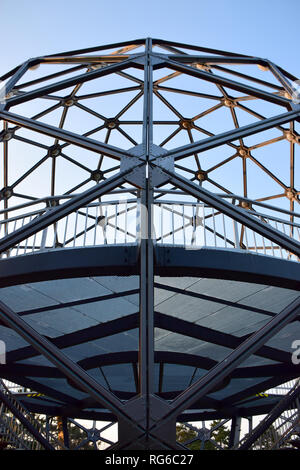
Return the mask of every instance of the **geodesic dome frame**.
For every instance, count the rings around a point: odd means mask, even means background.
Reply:
[[[298,333],[299,290],[299,227],[295,206],[299,201],[295,169],[300,111],[294,83],[297,78],[268,60],[155,39],[141,40],[87,49],[31,59],[2,77],[5,82],[1,108],[3,153],[2,228],[0,276],[4,300],[20,297],[19,286],[25,286],[29,293],[21,296],[24,305],[5,300],[1,304],[2,333],[8,341],[7,325],[18,334],[11,339],[7,365],[1,366],[2,376],[39,390],[52,399],[28,401],[33,410],[59,411],[71,415],[119,419],[121,448],[136,440],[142,446],[175,446],[174,437],[165,438],[175,420],[211,418],[260,413],[270,410],[277,399],[252,396],[271,386],[299,376],[299,366],[291,362],[291,345]],[[114,350],[100,344],[90,357],[90,343],[122,333],[119,342],[129,341],[128,350]],[[132,367],[129,389],[118,390],[129,373],[128,368],[115,374],[104,369],[121,364]],[[46,313],[60,310],[72,327],[68,331],[56,316],[56,327]],[[58,297],[56,280],[74,279],[74,284],[62,284],[62,290],[69,290],[69,298]],[[116,304],[114,313],[100,303],[124,298],[127,304]],[[45,295],[46,287],[51,301],[44,305],[27,299]],[[59,390],[49,385],[54,378],[62,383],[65,374],[69,382]],[[260,359],[243,367],[238,366],[255,353]],[[73,325],[74,309],[81,307],[79,325]],[[97,305],[96,317],[81,306],[88,304]],[[85,279],[91,279],[101,286],[101,296]],[[209,303],[236,311],[219,313]],[[32,344],[30,348],[17,344],[17,336]],[[188,341],[192,338],[201,343],[202,351]],[[51,65],[56,70],[44,76],[43,70]],[[38,360],[40,352],[52,364]],[[275,301],[267,304],[269,289]],[[126,290],[121,286],[132,276]],[[94,370],[101,370],[101,381]]]

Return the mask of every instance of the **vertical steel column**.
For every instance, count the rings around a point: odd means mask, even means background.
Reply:
[[[64,446],[69,449],[70,445],[69,435],[68,426],[68,419],[66,417],[62,417],[62,424],[63,434]]]
[[[237,445],[240,439],[241,423],[241,417],[236,417],[235,415],[232,419],[231,426],[228,449],[229,448],[230,449]]]
[[[152,68],[150,54],[152,47],[152,39],[146,39],[146,54],[144,76],[144,104],[143,127],[143,144],[145,148],[146,170],[146,188],[141,190],[141,229],[140,252],[140,332],[139,355],[139,393],[144,399],[146,422],[146,434],[145,439],[148,440],[148,432],[150,421],[150,398],[153,393],[154,375],[154,294],[153,259],[153,244],[151,235],[152,227],[152,202],[153,196],[148,172],[152,139]]]

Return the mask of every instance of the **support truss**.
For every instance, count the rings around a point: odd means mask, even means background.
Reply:
[[[4,365],[1,372],[13,381],[28,366],[17,362],[42,354],[50,362],[52,367],[30,365],[23,379],[32,387],[44,387],[45,394],[66,404],[60,408],[67,448],[67,410],[78,414],[93,406],[111,422],[118,421],[120,438],[117,443],[107,440],[112,449],[183,449],[175,435],[176,420],[182,420],[195,407],[209,406],[226,419],[232,402],[235,410],[229,442],[230,449],[238,442],[242,403],[255,389],[240,390],[235,399],[229,394],[223,401],[211,395],[234,377],[260,373],[265,386],[278,383],[281,370],[287,376],[296,377],[299,369],[289,363],[289,352],[266,344],[292,322],[298,328],[300,308],[299,297],[294,296],[279,312],[222,299],[221,303],[269,318],[244,338],[155,311],[155,290],[162,287],[154,278],[158,265],[155,255],[157,245],[176,245],[176,236],[181,235],[179,243],[188,249],[210,248],[212,253],[221,249],[285,258],[285,263],[294,263],[300,256],[299,191],[295,170],[295,158],[300,141],[300,107],[295,97],[294,76],[266,59],[148,38],[134,41],[90,48],[31,59],[0,77],[4,83],[0,110],[3,177],[0,194],[0,227],[2,236],[0,243],[1,264],[30,253],[38,255],[78,248],[125,245],[124,263],[129,265],[126,245],[133,244],[138,252],[135,269],[139,277],[139,288],[67,303],[17,312],[0,300],[0,318],[2,323],[23,338],[30,346],[9,352],[10,371]],[[50,339],[42,335],[25,320],[27,316],[61,308],[70,308],[114,299],[139,294],[139,311],[125,317]],[[62,349],[129,330],[139,329],[138,351],[102,354],[75,362]],[[155,328],[233,350],[219,361],[205,356],[155,350]],[[104,364],[131,363],[136,390],[126,394],[112,389],[103,371]],[[180,391],[163,391],[165,364],[184,364],[195,368],[189,384]],[[71,385],[87,395],[85,399],[77,400],[37,382],[43,374],[58,378],[66,377]],[[253,355],[276,364],[264,363],[260,369],[239,366]],[[102,385],[87,372],[98,363],[106,383]],[[101,440],[95,425],[83,443]],[[178,287],[162,286],[176,295],[183,295]],[[205,294],[190,293],[191,297],[204,300]],[[159,367],[158,390],[154,379],[158,363]],[[202,431],[202,443],[212,438]],[[208,301],[219,302],[216,296]]]

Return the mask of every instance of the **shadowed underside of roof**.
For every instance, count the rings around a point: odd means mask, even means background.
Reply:
[[[222,360],[235,348],[298,297],[299,275],[297,264],[253,254],[231,253],[214,250],[194,250],[191,256],[178,247],[163,247],[156,252],[154,295],[155,356],[154,389],[156,394],[166,399],[173,399]],[[62,250],[60,254],[61,264],[66,270],[68,259],[72,260],[67,277],[63,277],[66,272],[57,267],[56,277],[50,266],[48,273],[41,274],[44,264],[38,260],[48,254],[15,258],[5,261],[5,271],[1,270],[1,299],[39,333],[46,336],[71,359],[76,362],[102,385],[122,399],[128,399],[138,394],[139,304],[140,283],[138,258],[134,246],[128,254],[128,247],[87,248],[97,262],[97,270],[91,265],[92,275],[88,276],[87,258],[83,250]],[[277,397],[257,395],[269,388],[299,375],[299,367],[291,363],[291,343],[300,336],[299,320],[295,320],[284,328],[257,352],[251,356],[185,414],[191,418],[226,416],[234,411],[244,414],[259,414],[273,406]],[[23,397],[31,410],[81,417],[101,417],[107,419],[111,414],[90,398],[16,333],[2,324],[0,331],[7,347],[7,364],[0,366],[1,376],[43,394],[38,397]],[[27,282],[20,283],[22,269],[26,261]],[[124,269],[126,255],[132,260],[126,276]],[[253,265],[255,276],[249,277],[248,263]],[[106,266],[104,251],[109,253],[109,272]],[[178,276],[179,263],[182,275]],[[43,279],[36,282],[36,276]]]

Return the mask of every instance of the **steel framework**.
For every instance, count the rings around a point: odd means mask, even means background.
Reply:
[[[291,362],[291,352],[270,341],[293,322],[295,339],[299,338],[300,286],[299,257],[300,253],[299,190],[295,165],[299,142],[300,105],[296,96],[295,77],[269,60],[157,39],[147,38],[30,59],[1,77],[3,83],[0,108],[3,175],[1,192],[0,288],[31,282],[97,275],[139,275],[139,287],[94,297],[16,311],[0,296],[0,321],[24,339],[29,346],[7,352],[7,365],[0,365],[0,376],[30,387],[58,400],[55,415],[118,421],[119,439],[110,449],[173,449],[184,448],[175,440],[176,421],[233,417],[230,447],[234,446],[240,417],[260,411],[269,412],[275,403],[260,405],[255,400],[247,412],[242,400],[271,386],[299,376],[299,364]],[[262,321],[246,334],[240,336],[155,310],[155,289],[213,302],[261,315]],[[53,338],[39,332],[27,319],[29,315],[124,297],[137,294],[139,300],[136,312]],[[160,281],[156,276],[185,276],[224,279],[275,286],[292,294],[279,310],[250,305],[245,302],[189,290]],[[139,330],[138,350],[110,354],[74,361],[63,349],[135,329]],[[155,349],[155,329],[161,329],[227,348],[227,354],[218,359]],[[113,391],[108,383],[102,384],[87,372],[90,368],[123,363],[132,364],[136,392],[127,395]],[[194,372],[188,385],[176,393],[163,393],[164,367],[169,363],[193,367]],[[233,378],[265,377],[263,381],[220,399],[213,398],[211,394]],[[68,382],[87,396],[84,400],[76,400],[39,382],[38,377],[68,378]],[[54,414],[47,402],[41,404],[27,403],[31,411]],[[257,357],[264,362],[256,367],[240,367],[249,357]],[[52,367],[29,362],[40,354]],[[50,67],[54,68],[50,74],[43,71]],[[196,378],[200,369],[207,371]],[[158,386],[155,378],[158,363]]]

